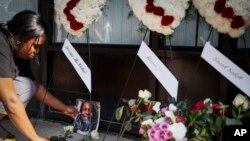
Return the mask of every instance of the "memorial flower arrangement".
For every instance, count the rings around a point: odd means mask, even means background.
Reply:
[[[140,21],[151,30],[165,35],[169,35],[173,33],[175,28],[178,27],[181,21],[185,16],[186,10],[189,6],[188,2],[190,1],[188,0],[129,0],[129,4],[132,9],[133,12]]]
[[[73,137],[72,133],[73,134],[74,133],[73,128],[75,127],[68,125],[70,126],[64,126],[63,129],[63,135],[56,136],[52,136],[50,137],[50,141],[68,141],[66,140]],[[98,140],[99,138],[99,133],[95,130],[94,130],[89,133],[91,134],[87,136],[83,136],[83,138],[79,141],[90,140]]]
[[[142,137],[142,141],[173,141],[171,140],[180,141],[213,141],[215,136],[221,135],[222,131],[225,126],[242,124],[242,119],[250,115],[250,104],[249,99],[241,94],[238,94],[235,98],[233,102],[233,107],[224,104],[220,102],[215,103],[209,98],[199,101],[192,107],[187,100],[177,102],[173,99],[169,99],[167,103],[168,104],[150,100],[151,94],[148,90],[140,90],[138,94],[138,99],[122,100],[125,104],[121,106],[116,109],[116,119],[122,121],[122,127],[118,137],[121,137],[124,133],[124,132],[132,129],[132,124],[138,124],[140,128],[139,133]],[[231,112],[233,114],[228,114]]]
[[[84,31],[95,21],[102,15],[102,10],[105,5],[106,1],[107,0],[54,0],[55,18],[56,25],[60,27],[61,23],[62,24],[67,32],[71,34],[76,36],[80,36],[82,33]]]
[[[193,0],[194,5],[198,10],[201,16],[205,18],[205,20],[221,33],[229,34],[231,37],[235,38],[240,36],[244,34],[245,30],[250,24],[250,5],[249,0]]]

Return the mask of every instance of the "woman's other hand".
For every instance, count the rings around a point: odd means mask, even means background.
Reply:
[[[78,112],[76,106],[70,105],[71,106],[67,106],[65,110],[63,112],[64,114],[73,118],[75,118],[75,116],[76,116]]]

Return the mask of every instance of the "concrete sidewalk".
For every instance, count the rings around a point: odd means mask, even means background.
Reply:
[[[65,125],[61,123],[57,123],[49,121],[31,119],[33,125],[37,125],[35,127],[38,134],[47,137],[63,135],[63,127],[68,125],[65,124]],[[28,139],[23,136],[14,126],[8,119],[5,119],[0,121],[0,133],[0,138],[5,138],[7,134],[8,135],[7,131],[16,136],[17,141],[28,141]],[[105,141],[116,141],[117,139],[117,134],[115,133],[108,133],[108,135],[106,135]],[[67,141],[80,141],[83,137],[83,135],[75,133],[73,133],[73,138],[67,139]],[[99,135],[100,139],[95,141],[101,141],[105,135],[104,132],[99,131]],[[135,141],[140,139],[138,139],[122,138],[122,140],[120,141]],[[2,129],[1,127],[3,127],[6,129]]]

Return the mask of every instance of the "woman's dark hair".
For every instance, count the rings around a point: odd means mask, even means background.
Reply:
[[[40,15],[33,11],[27,10],[25,10],[18,13],[9,21],[5,24],[2,24],[0,27],[0,31],[2,31],[7,37],[13,46],[12,42],[14,41],[13,36],[15,36],[19,35],[19,40],[22,42],[26,41],[32,38],[47,34],[46,24],[45,23]]]

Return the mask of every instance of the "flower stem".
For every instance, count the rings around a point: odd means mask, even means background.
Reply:
[[[117,141],[120,141],[121,138],[125,132],[126,128],[125,123],[126,119],[127,119],[125,115],[125,118],[123,120],[122,126],[118,136]],[[131,122],[133,118],[133,116],[135,113],[137,109],[137,108],[140,104],[142,100],[140,99],[136,105],[136,108],[133,109],[131,114],[130,115],[129,120],[127,121]]]
[[[125,127],[124,127],[126,119],[126,115],[125,118],[124,118],[122,123],[121,130],[119,132],[118,136],[117,141],[119,141],[122,136],[124,131],[125,131]]]
[[[238,109],[238,113],[237,118],[240,119],[241,111],[242,108],[241,107]]]

